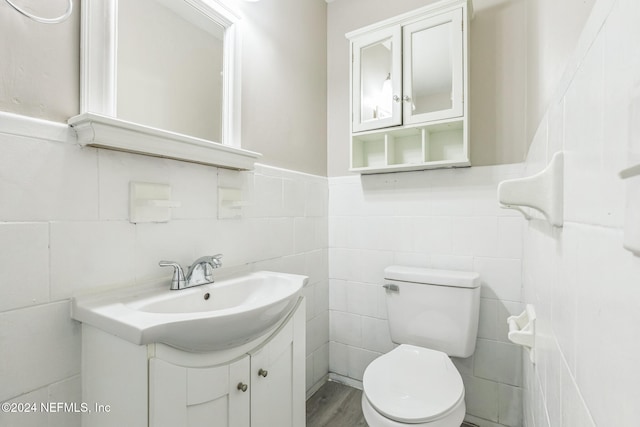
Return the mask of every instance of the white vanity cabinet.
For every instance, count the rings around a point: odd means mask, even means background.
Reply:
[[[303,427],[305,423],[305,314],[304,299],[300,298],[296,306],[288,316],[273,329],[261,337],[236,348],[206,353],[190,353],[161,344],[142,346],[132,344],[83,323],[83,348],[82,365],[83,399],[92,409],[96,404],[109,405],[109,413],[93,411],[83,415],[83,427],[124,425],[132,427],[205,427]]]
[[[351,95],[352,129],[350,153],[351,157],[350,170],[362,173],[374,173],[449,167],[470,166],[469,153],[468,73],[469,19],[472,13],[471,0],[444,0],[394,18],[348,33],[347,37],[351,43]]]

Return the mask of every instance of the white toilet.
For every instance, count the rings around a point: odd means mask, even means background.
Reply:
[[[465,415],[464,388],[461,376],[448,356],[465,358],[471,356],[475,347],[478,325],[480,289],[478,273],[395,266],[385,268],[385,283],[389,325],[392,341],[400,345],[388,353],[377,358],[366,368],[363,379],[362,409],[369,427],[460,427]]]

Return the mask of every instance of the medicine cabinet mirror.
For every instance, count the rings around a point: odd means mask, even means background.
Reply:
[[[400,26],[373,32],[354,41],[353,46],[353,112],[353,121],[354,131],[360,131],[397,125],[401,124],[401,62],[402,58],[401,35]]]
[[[405,123],[414,123],[450,117],[457,117],[462,115],[463,58],[462,9],[458,9],[451,12],[442,14],[408,25],[404,27],[404,53],[405,63],[404,70],[405,94],[404,99]]]
[[[81,39],[81,114],[68,121],[76,129],[81,144],[203,163],[236,169],[250,169],[260,154],[240,149],[240,128],[239,77],[236,73],[238,57],[237,28],[238,18],[234,13],[214,0],[93,0],[83,3]]]

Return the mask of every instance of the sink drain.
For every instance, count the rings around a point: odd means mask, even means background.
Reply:
[[[204,296],[204,300],[208,300],[210,297],[210,293],[205,293]]]

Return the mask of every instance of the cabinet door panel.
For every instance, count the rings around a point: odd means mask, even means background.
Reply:
[[[249,409],[250,401],[249,392],[243,392],[236,387],[239,382],[249,383],[249,356],[228,365],[205,368],[188,368],[171,364],[160,359],[152,358],[149,363],[150,375],[150,426],[155,427],[173,427],[177,426],[196,427],[249,427]]]
[[[227,396],[229,388],[229,370],[228,366],[210,368],[187,368],[187,405],[196,405],[215,400],[221,396]]]
[[[149,372],[150,370],[149,385],[150,425],[153,427],[165,427],[187,424],[187,369],[183,367],[170,364],[159,359],[154,358],[149,361]]]
[[[352,102],[353,108],[352,127],[354,132],[387,127],[402,124],[402,107],[400,102],[401,92],[401,32],[400,27],[394,27],[369,34],[358,39],[352,45],[353,52],[352,77]]]
[[[251,363],[252,377],[251,427],[297,427],[304,426],[305,420],[305,406],[304,402],[305,392],[304,383],[305,373],[304,368],[305,324],[304,300],[296,311],[292,320],[265,346],[252,354]]]
[[[252,427],[293,427],[292,410],[293,397],[292,382],[292,345],[289,345],[284,351],[277,355],[269,354],[269,349],[265,348],[254,356],[252,360],[252,370],[267,369],[268,377],[263,377],[254,372],[252,382]]]
[[[246,383],[250,382],[250,357],[248,356],[228,366],[230,379],[229,384],[229,415],[230,413],[229,424],[230,427],[250,427],[250,420],[251,388],[246,392],[237,389],[240,383]]]
[[[463,116],[463,47],[462,8],[422,20],[403,27],[403,66],[404,72],[403,107],[404,125]]]
[[[187,422],[184,427],[225,427],[229,426],[229,412],[228,408],[229,402],[228,396],[225,395],[219,398],[199,404],[189,405],[187,408]]]
[[[292,361],[293,339],[293,325],[290,321],[271,342],[252,355],[251,363],[252,377],[252,427],[269,427],[273,426],[284,427],[293,427],[292,412]]]

